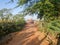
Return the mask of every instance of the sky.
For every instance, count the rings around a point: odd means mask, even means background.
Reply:
[[[25,16],[25,20],[31,19],[36,20],[37,19],[37,15],[34,14],[33,16],[29,15],[31,16],[27,15]]]
[[[23,10],[23,6],[22,8],[20,7],[15,8],[14,10],[13,8],[17,6],[17,0],[16,0],[12,3],[13,2],[9,3],[7,3],[11,0],[0,0],[0,10],[4,8],[10,9],[13,9],[13,10],[12,11],[11,10],[12,14],[17,14]],[[30,16],[29,15],[25,16],[26,19],[30,19],[30,18],[34,19],[38,18],[34,15],[35,16]]]
[[[0,0],[0,10],[4,8],[13,9],[11,12],[14,14],[16,14],[21,11],[24,9],[19,7],[18,7],[14,9],[13,8],[17,6],[17,0],[16,0],[12,3],[7,3],[11,0]]]

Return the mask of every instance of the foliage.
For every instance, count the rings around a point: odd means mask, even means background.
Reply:
[[[1,16],[0,17],[1,17],[0,19],[0,39],[4,36],[9,34],[10,33],[22,30],[24,28],[25,24],[24,16],[21,14],[17,14],[13,16],[10,12],[8,13],[7,11],[5,15],[2,13],[5,13],[6,10],[1,13],[0,14]],[[3,16],[3,19],[2,19],[1,15],[2,16]],[[0,11],[2,11],[1,9]],[[4,9],[3,8],[3,10],[4,10]]]
[[[24,28],[25,23],[20,21],[19,23],[15,22],[0,22],[0,36],[3,36],[16,31],[22,30],[23,26]]]
[[[48,26],[48,30],[51,30],[57,33],[60,33],[60,20],[53,20],[55,21],[50,21],[52,22],[48,23],[47,28]]]
[[[6,20],[10,19],[11,15],[12,17],[12,13],[9,11],[12,9],[8,9],[4,8],[5,9],[1,9],[0,12],[0,19],[4,20],[5,18],[5,20],[8,19]]]
[[[34,14],[32,13],[37,13],[39,18],[43,18],[44,16],[45,20],[47,19],[51,19],[51,20],[55,19],[58,15],[60,11],[59,8],[60,10],[59,6],[60,8],[60,1],[58,0],[52,0],[54,1],[50,0],[18,0],[18,6],[24,5],[28,6],[27,7],[25,11],[26,13],[27,11],[27,15],[29,13]]]
[[[24,5],[28,7],[24,9],[26,9],[25,12],[27,12],[27,15],[29,13],[33,14],[33,13],[37,13],[39,18],[43,18],[48,21],[48,20],[53,20],[55,19],[58,18],[59,15],[60,15],[59,11],[60,12],[60,0],[18,0],[18,2],[17,2],[18,6],[23,6]],[[47,20],[47,19],[49,19]],[[12,0],[13,1],[13,0]]]

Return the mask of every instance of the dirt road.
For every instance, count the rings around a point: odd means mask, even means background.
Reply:
[[[37,27],[33,24],[27,24],[24,29],[16,34],[10,42],[7,42],[9,43],[5,45],[48,45],[48,43],[45,39],[44,41],[45,38],[42,38],[45,36],[39,32]],[[39,39],[39,37],[40,37],[40,38]]]

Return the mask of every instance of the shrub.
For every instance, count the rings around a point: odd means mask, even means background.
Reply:
[[[22,30],[23,26],[24,28],[25,22],[23,19],[22,21],[12,22],[7,22],[3,21],[5,22],[0,22],[0,39],[4,36],[10,33]]]

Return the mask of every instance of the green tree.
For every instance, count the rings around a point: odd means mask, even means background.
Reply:
[[[5,18],[7,21],[10,17],[11,15],[12,17],[12,13],[10,13],[10,9],[3,8],[5,9],[1,9],[0,12],[0,17],[2,20],[2,22]]]
[[[22,14],[17,14],[13,16],[13,20],[19,21],[18,20],[24,19],[24,15]]]
[[[18,6],[24,6],[22,5],[28,6],[24,9],[27,9],[24,11],[28,13],[27,14],[29,13],[34,14],[32,13],[37,13],[39,18],[44,18],[45,20],[49,19],[48,20],[50,19],[53,20],[59,17],[60,13],[59,14],[60,10],[60,0],[18,0],[17,4],[18,2]]]

